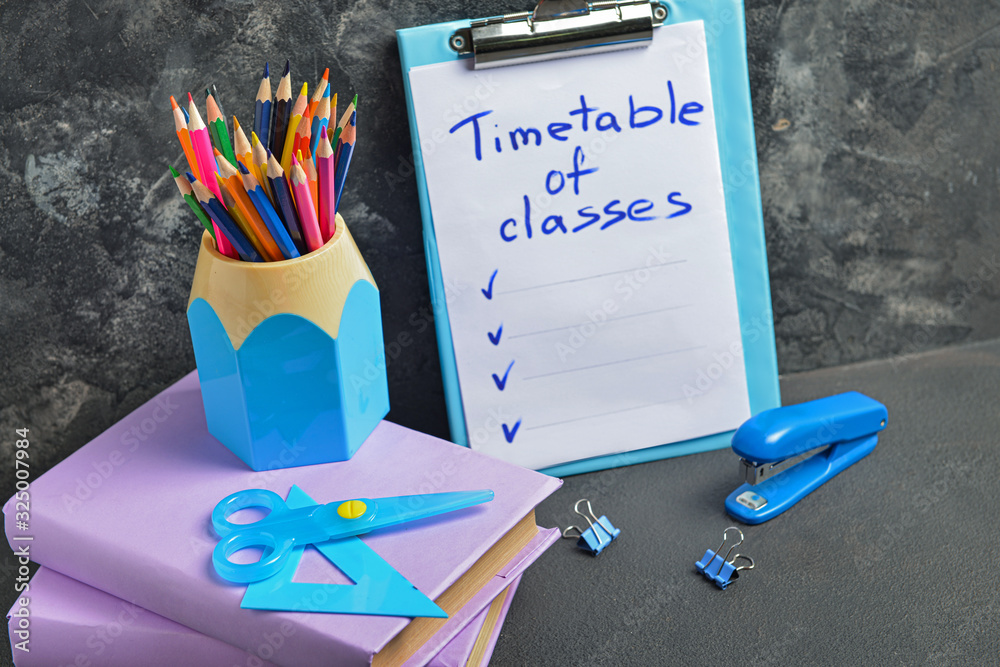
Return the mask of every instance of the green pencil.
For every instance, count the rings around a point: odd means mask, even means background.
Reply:
[[[193,193],[193,189],[186,177],[182,176],[176,171],[174,167],[170,166],[169,169],[182,196],[204,227],[212,236],[215,241],[215,235],[212,223]]]
[[[206,89],[207,97],[206,101],[208,125],[213,142],[215,146],[231,164],[235,164],[236,160],[235,154],[230,140],[227,125],[219,107],[214,97],[208,89]]]

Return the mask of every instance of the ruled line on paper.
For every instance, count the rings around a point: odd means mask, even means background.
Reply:
[[[524,427],[525,431],[541,429],[589,419],[596,418],[652,407],[669,404],[683,400],[683,396],[678,398],[635,406],[612,411],[586,415],[570,419],[529,427]]]
[[[562,370],[523,378],[525,381],[558,375],[625,363],[685,352],[706,348],[708,346],[703,345],[662,352],[626,359],[587,366],[579,368]]]
[[[603,277],[628,273],[632,271],[647,270],[683,263],[687,261],[683,259],[670,262],[664,262],[659,264],[647,265],[609,272],[549,283],[502,291],[497,292],[497,295],[505,295],[538,289],[583,281]]]
[[[510,339],[514,339],[571,329],[589,324],[597,324],[597,322],[589,320],[587,321],[533,332],[511,335],[506,338]],[[692,304],[681,304],[683,305],[674,306],[638,313],[602,320],[599,324],[604,324],[621,320],[659,313],[688,307]]]

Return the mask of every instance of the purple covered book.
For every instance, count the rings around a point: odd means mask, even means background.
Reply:
[[[6,536],[13,549],[28,548],[32,561],[240,649],[255,647],[261,637],[279,632],[295,638],[276,648],[270,661],[278,665],[401,665],[412,659],[428,661],[558,537],[558,530],[536,528],[533,508],[562,484],[559,480],[484,456],[465,448],[383,421],[350,461],[254,472],[208,433],[196,374],[192,372],[30,484],[31,516],[27,527],[15,522],[13,497],[4,507]],[[493,488],[496,497],[489,503],[363,536],[362,540],[426,596],[436,601],[452,617],[437,619],[250,610],[239,608],[246,587],[226,582],[215,573],[210,557],[217,541],[209,519],[212,509],[224,496],[248,488],[267,488],[284,497],[295,484],[320,504],[355,497],[378,497]],[[303,558],[294,580],[351,584],[328,560]],[[462,617],[477,599],[479,606],[470,616]]]
[[[81,667],[133,667],[140,664],[149,667],[275,667],[268,659],[288,638],[281,636],[262,637],[258,646],[243,650],[198,632],[46,568],[40,568],[30,582],[30,651],[14,650],[13,654],[17,667],[51,667],[58,665]],[[500,595],[474,618],[427,663],[427,667],[481,667],[487,665],[520,578],[516,577]],[[18,618],[9,614],[9,632],[12,646],[22,640],[15,634]],[[16,612],[20,605],[16,603],[10,612]]]

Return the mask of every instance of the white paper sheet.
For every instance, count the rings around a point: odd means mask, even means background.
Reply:
[[[532,468],[681,441],[737,428],[750,415],[703,23],[693,22],[656,29],[649,48],[536,63],[475,72],[467,60],[413,68],[410,79],[442,272],[448,289],[448,309],[469,440],[473,449]]]

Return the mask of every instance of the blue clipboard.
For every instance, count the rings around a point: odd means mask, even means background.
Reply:
[[[704,21],[726,207],[751,414],[781,406],[759,181],[748,73],[743,0],[662,0],[669,10],[665,26],[699,20]],[[444,285],[440,264],[409,77],[411,68],[462,58],[448,42],[456,31],[470,28],[470,19],[397,30],[423,225],[423,236],[451,436],[458,445],[469,446]],[[554,476],[565,476],[729,447],[733,430],[708,436],[633,451],[567,462],[541,471]]]

